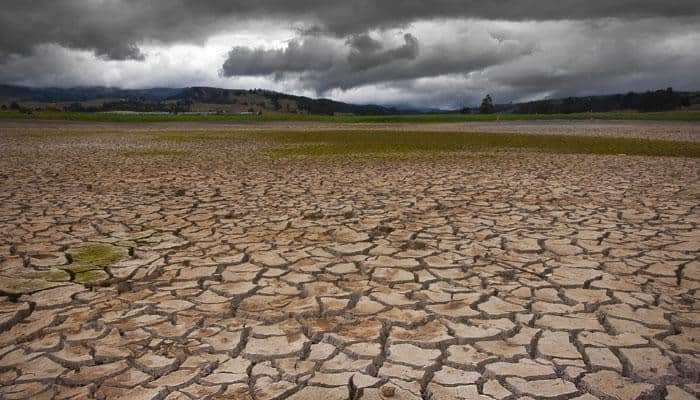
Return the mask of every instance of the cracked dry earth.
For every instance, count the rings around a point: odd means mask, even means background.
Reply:
[[[700,162],[696,159],[569,155],[504,152],[482,156],[454,155],[425,159],[273,159],[255,155],[259,146],[252,142],[184,142],[172,145],[191,154],[185,157],[125,157],[122,150],[153,146],[152,136],[102,134],[92,136],[35,138],[0,134],[0,173],[0,399],[350,399],[693,399],[700,394],[700,229]]]

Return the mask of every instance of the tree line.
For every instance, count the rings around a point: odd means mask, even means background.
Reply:
[[[664,90],[648,91],[642,93],[630,92],[626,94],[580,97],[571,97],[559,99],[550,99],[514,104],[495,104],[490,94],[486,95],[478,108],[463,107],[459,112],[469,114],[476,111],[482,114],[491,114],[497,112],[510,112],[518,114],[561,114],[631,110],[642,112],[657,112],[678,110],[685,107],[689,107],[700,98],[700,93],[676,92],[670,87]]]
[[[686,93],[675,92],[671,87],[664,90],[649,91],[642,93],[630,92],[626,94],[619,94],[603,96],[579,97],[570,97],[562,99],[536,101],[525,103],[517,104],[513,112],[520,114],[560,114],[594,112],[604,112],[626,110],[634,110],[640,112],[651,112],[670,111],[690,106],[691,102],[690,96]]]
[[[79,102],[71,103],[62,109],[67,112],[99,112],[122,111],[147,112],[162,112],[177,113],[190,111],[191,103],[186,101],[168,102],[150,102],[138,99],[131,99],[109,102],[105,102],[98,106],[86,106]]]

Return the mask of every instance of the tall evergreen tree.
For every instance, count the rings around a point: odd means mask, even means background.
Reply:
[[[480,108],[480,113],[485,114],[491,114],[495,113],[495,110],[492,98],[491,98],[490,94],[487,94],[487,95],[482,101]]]

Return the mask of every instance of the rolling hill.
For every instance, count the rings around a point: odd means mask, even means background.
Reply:
[[[283,113],[327,114],[383,115],[399,113],[397,109],[376,105],[357,105],[326,99],[315,99],[259,89],[249,90],[225,89],[209,87],[130,89],[100,87],[68,88],[34,88],[12,85],[0,85],[0,103],[7,103],[12,101],[27,102],[34,107],[40,106],[40,103],[55,103],[56,107],[76,106],[69,103],[83,103],[87,107],[109,103],[109,109],[136,107],[141,110],[137,103],[156,103],[185,105],[190,111],[201,112],[205,111]]]
[[[244,90],[207,87],[130,89],[104,87],[48,88],[34,88],[14,85],[0,84],[0,104],[9,107],[12,102],[21,102],[24,107],[31,109],[49,109],[69,111],[114,111],[224,113],[303,114],[326,115],[375,115],[456,113],[460,110],[448,111],[428,108],[414,109],[398,109],[394,107],[378,105],[358,105],[326,99],[316,99],[261,89]],[[541,100],[519,103],[495,104],[495,110],[500,113],[535,114],[559,114],[622,111],[667,111],[679,109],[700,109],[700,92],[679,92],[668,89],[635,93],[574,97]],[[478,112],[478,108],[470,108],[470,112]]]

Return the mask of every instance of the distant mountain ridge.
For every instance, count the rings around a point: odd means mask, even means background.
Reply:
[[[36,88],[5,84],[0,84],[0,103],[9,104],[9,101],[47,103],[71,103],[94,102],[84,107],[65,107],[71,111],[146,110],[163,111],[171,110],[176,102],[179,111],[212,112],[243,112],[377,115],[461,112],[460,110],[448,111],[431,108],[401,108],[379,105],[358,105],[323,98],[315,99],[261,89],[244,90],[207,87],[126,89],[108,87]],[[671,110],[683,107],[700,108],[700,92],[677,92],[669,89],[635,93],[600,95],[548,99],[517,103],[495,104],[496,112],[531,114],[544,114],[618,111],[622,110],[655,111]],[[465,107],[461,111],[478,112],[478,107]]]
[[[639,112],[653,112],[670,111],[680,109],[688,109],[700,104],[700,92],[676,91],[670,88],[641,92],[630,92],[622,94],[599,95],[548,99],[508,105],[499,105],[495,108],[499,111],[512,112],[518,114],[566,114],[577,113],[623,111],[632,110]]]
[[[394,108],[377,105],[359,105],[341,102],[322,98],[316,99],[260,89],[245,90],[239,89],[225,89],[210,87],[192,87],[183,89],[178,93],[166,99],[196,103],[221,104],[235,104],[240,98],[253,95],[268,100],[276,111],[284,111],[283,102],[296,103],[296,109],[305,111],[311,114],[323,114],[344,113],[361,115],[394,114],[399,111]]]
[[[135,101],[158,102],[200,103],[219,105],[240,105],[241,110],[251,109],[255,111],[262,109],[283,112],[301,112],[313,114],[327,114],[342,113],[362,115],[371,115],[394,114],[398,113],[398,109],[377,105],[359,105],[341,102],[328,99],[315,99],[259,89],[248,90],[236,89],[225,89],[209,87],[167,88],[133,89],[124,89],[105,87],[51,88],[34,88],[12,85],[0,84],[0,99],[8,99],[18,101],[45,102],[84,102],[98,100],[107,100],[112,101],[119,100],[131,102]]]
[[[0,98],[8,98],[20,101],[53,102],[88,101],[102,99],[135,98],[142,98],[147,101],[161,101],[178,93],[183,89],[169,88],[125,89],[106,87],[91,87],[57,88],[53,87],[43,88],[36,88],[14,85],[0,84]]]

